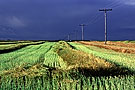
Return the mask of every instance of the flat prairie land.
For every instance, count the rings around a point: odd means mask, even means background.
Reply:
[[[20,41],[16,42],[0,42],[0,90],[135,90],[135,43],[118,41],[116,42],[108,41],[106,46],[104,42],[94,41],[82,41],[68,42],[62,41],[56,42],[38,41],[34,42],[30,41],[24,42],[26,41]]]
[[[135,54],[135,44],[134,43],[130,43],[118,42],[114,42],[108,41],[106,45],[105,46],[104,42],[100,42],[96,41],[88,42],[80,41],[82,42],[78,42],[84,44],[84,45],[88,45],[95,46],[101,48],[103,48],[113,50],[117,52],[127,53],[131,53]]]

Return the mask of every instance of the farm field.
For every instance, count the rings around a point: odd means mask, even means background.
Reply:
[[[111,41],[107,42],[107,45],[104,45],[104,42],[94,41],[83,41],[67,42],[63,41],[55,42],[40,41],[34,42],[28,42],[22,41],[24,42],[0,42],[0,52],[1,50],[0,59],[0,90],[135,90],[135,43],[133,42],[126,42],[126,43],[121,41],[117,42],[113,42]],[[27,45],[24,47],[15,49],[11,52],[12,48],[10,47],[20,47],[17,45]],[[10,52],[8,52],[9,49]]]
[[[24,47],[30,45],[34,45],[39,44],[45,42],[43,41],[0,41],[0,54],[3,53],[5,53],[13,51]]]

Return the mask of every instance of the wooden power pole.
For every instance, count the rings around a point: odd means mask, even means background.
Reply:
[[[105,44],[107,44],[107,11],[112,11],[112,9],[101,9],[98,11],[104,11],[105,19]]]
[[[70,34],[68,34],[68,42],[70,39]]]
[[[74,30],[75,36],[75,40],[77,40],[77,36],[78,30]]]

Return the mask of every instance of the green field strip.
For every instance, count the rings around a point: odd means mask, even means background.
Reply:
[[[53,45],[49,47],[48,48],[44,53],[42,53],[39,57],[38,63],[42,63],[43,64],[45,59],[45,55],[48,51],[49,52]]]
[[[2,44],[4,45],[0,45],[0,50],[8,49],[14,47],[15,47],[20,44],[4,44],[6,45]]]
[[[9,41],[5,42],[0,41],[0,45],[3,44],[16,44],[18,42],[7,42]]]
[[[36,78],[25,77],[17,78],[11,78],[7,77],[6,79],[2,79],[0,80],[4,82],[0,82],[0,89],[3,90],[13,90],[13,87],[16,90],[48,90],[135,90],[135,76],[126,76],[119,78],[121,77],[81,77],[76,80],[77,79],[72,79],[71,76],[63,73],[62,72],[61,76],[57,76],[59,75],[50,78],[50,76],[44,76]]]
[[[17,44],[7,44],[5,45],[0,45],[0,50],[11,47],[11,46],[15,46]]]
[[[117,42],[129,43],[135,43],[135,41],[130,41],[126,40],[128,41],[119,41]]]
[[[29,46],[25,48],[18,50],[17,51],[5,54],[1,54],[0,57],[0,64],[1,68],[0,66],[0,71],[3,70],[8,70],[21,65],[26,64],[33,64],[39,61],[39,59],[40,55],[45,53],[54,43],[48,43],[48,42],[43,44],[37,45],[35,45]]]
[[[41,41],[43,42],[40,41],[39,42],[35,42],[25,43],[19,43],[14,45],[10,45],[10,46],[4,48],[0,48],[0,54],[7,53],[18,50],[30,45],[34,45],[43,44],[45,42]],[[5,46],[6,46],[6,45],[5,44]]]
[[[49,51],[45,54],[45,57],[44,64],[50,67],[53,67],[61,69],[66,69],[66,65],[67,66],[65,62],[63,60],[57,53],[53,51],[53,49]]]
[[[106,49],[100,48],[93,46],[86,46],[81,44],[71,43],[73,42],[69,43],[74,47],[75,47],[75,49],[83,51],[87,53],[89,53],[101,58],[106,60],[110,62],[117,63],[117,64],[130,69],[132,71],[134,71],[135,69],[135,58],[134,54],[125,54],[116,52],[112,50],[108,50]]]
[[[60,46],[59,42],[55,43],[52,47],[53,48],[49,48],[51,49],[45,54],[44,59],[45,57],[44,64],[44,65],[48,65],[47,66],[56,68],[61,69],[66,69],[67,67],[66,63],[62,60],[64,59],[60,57],[57,52],[58,49],[61,48],[61,44]],[[58,47],[58,48],[57,49],[57,47]]]
[[[37,49],[41,47],[41,45],[33,45],[29,46],[25,47],[27,48],[23,48],[14,52],[13,52],[6,54],[0,54],[0,61],[4,63],[5,62],[6,62],[16,59],[18,57],[23,56],[21,55],[26,55],[26,53],[28,53],[32,52],[32,51]]]
[[[17,43],[9,44],[11,43],[7,44],[0,44],[0,50],[7,49],[9,48],[19,46],[17,45],[29,44],[34,43],[32,42],[27,43],[29,42],[25,43]]]

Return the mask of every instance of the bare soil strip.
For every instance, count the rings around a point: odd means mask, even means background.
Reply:
[[[134,47],[135,49],[135,44],[130,44],[132,43],[128,44],[125,44],[121,42],[113,42],[109,41],[107,45],[104,44],[104,42],[100,42],[96,41],[89,42],[79,41],[81,42],[77,42],[85,45],[89,45],[94,46],[101,48],[108,49],[118,52],[127,53],[135,54],[135,50]],[[125,47],[125,48],[124,49],[124,47]]]

